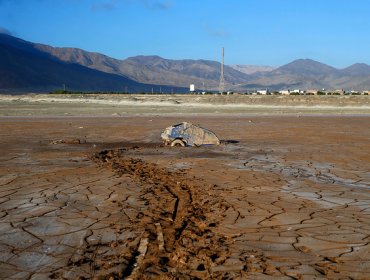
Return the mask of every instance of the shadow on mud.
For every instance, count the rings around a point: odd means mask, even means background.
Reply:
[[[221,140],[220,143],[223,144],[237,144],[241,141],[235,140]]]

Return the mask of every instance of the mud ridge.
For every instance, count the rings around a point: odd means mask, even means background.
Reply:
[[[182,172],[168,170],[157,165],[138,158],[126,157],[125,153],[126,149],[119,149],[115,150],[105,150],[95,154],[94,159],[104,166],[112,169],[121,176],[128,175],[134,180],[138,180],[141,184],[141,190],[149,208],[133,223],[149,236],[149,243],[148,250],[144,259],[140,264],[131,264],[131,266],[137,266],[135,275],[128,276],[127,270],[123,275],[138,279],[147,279],[159,277],[180,278],[184,279],[197,278],[206,279],[227,277],[228,272],[222,271],[215,272],[212,268],[218,265],[218,259],[226,260],[228,256],[227,241],[225,245],[225,238],[216,234],[211,230],[217,222],[210,219],[215,216],[214,209],[211,215],[209,205],[220,206],[215,208],[221,212],[223,202],[218,198],[209,195],[209,190],[213,187],[203,185],[196,179],[190,179]],[[159,240],[157,229],[159,223],[162,227],[163,235],[163,245]],[[133,248],[134,256],[137,252],[137,248]],[[164,244],[164,251],[160,249]]]

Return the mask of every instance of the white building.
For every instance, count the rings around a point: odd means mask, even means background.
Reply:
[[[195,90],[195,85],[194,84],[190,84],[190,92],[194,92]]]
[[[291,91],[291,93],[296,93],[300,94],[304,93],[304,91],[299,89],[294,89],[296,90]]]
[[[268,94],[268,90],[267,89],[265,90],[257,90],[257,94],[266,95]]]
[[[285,95],[290,95],[290,90],[283,90],[279,91],[280,94]]]

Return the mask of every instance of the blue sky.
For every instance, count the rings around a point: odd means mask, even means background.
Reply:
[[[340,68],[359,62],[370,64],[370,0],[0,0],[0,32],[7,32],[29,41],[43,43],[58,47],[76,47],[91,51],[103,53],[109,56],[120,59],[138,55],[156,55],[172,59],[201,59],[220,60],[220,48],[225,46],[225,64],[248,64],[280,66],[299,58],[310,58]]]

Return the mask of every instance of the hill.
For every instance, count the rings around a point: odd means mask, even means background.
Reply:
[[[219,62],[204,60],[175,60],[167,59],[157,56],[137,56],[128,58],[124,60],[119,60],[97,53],[89,52],[74,48],[55,48],[40,44],[35,47],[65,62],[76,63],[97,70],[130,78],[138,82],[160,85],[169,85],[174,86],[189,87],[189,84],[194,84],[200,89],[204,86],[209,89],[217,89],[219,84],[221,66]],[[249,80],[249,76],[228,66],[225,66],[225,80],[232,86],[244,83]]]
[[[121,60],[109,57],[103,54],[83,50],[76,48],[59,48],[29,42],[4,34],[0,34],[0,90],[45,91],[60,89],[64,83],[69,90],[96,91],[127,91],[131,92],[150,91],[157,91],[161,88],[163,92],[186,92],[191,84],[195,84],[197,89],[218,90],[220,75],[220,63],[215,61],[186,59],[180,60],[167,59],[157,56],[136,56]],[[275,69],[265,66],[237,65],[231,66],[225,66],[225,73],[226,89],[238,91],[267,88],[271,90],[292,89],[321,89],[370,90],[370,66],[363,63],[358,63],[341,70],[310,59],[299,59]]]
[[[257,65],[243,65],[238,64],[234,65],[230,65],[232,68],[248,75],[250,75],[263,72],[269,72],[275,69],[275,68],[271,66]]]
[[[342,75],[347,76],[352,76],[363,77],[370,76],[370,66],[364,63],[356,63],[346,68],[341,70]]]
[[[4,34],[0,34],[0,89],[3,91],[29,91],[44,92],[52,90],[61,89],[64,83],[69,90],[92,91],[123,91],[127,90],[132,92],[147,91],[151,90],[154,85],[140,83],[126,77],[112,74],[92,69],[79,64],[62,61],[46,52],[39,49],[32,43]],[[163,86],[163,90],[169,91],[171,88]]]
[[[299,59],[282,66],[272,71],[265,73],[260,73],[253,78],[249,83],[242,86],[243,89],[256,88],[268,88],[272,90],[289,89],[344,89],[349,90],[353,89],[362,90],[370,89],[370,66],[363,64],[357,64],[342,70],[330,66],[310,59]]]

